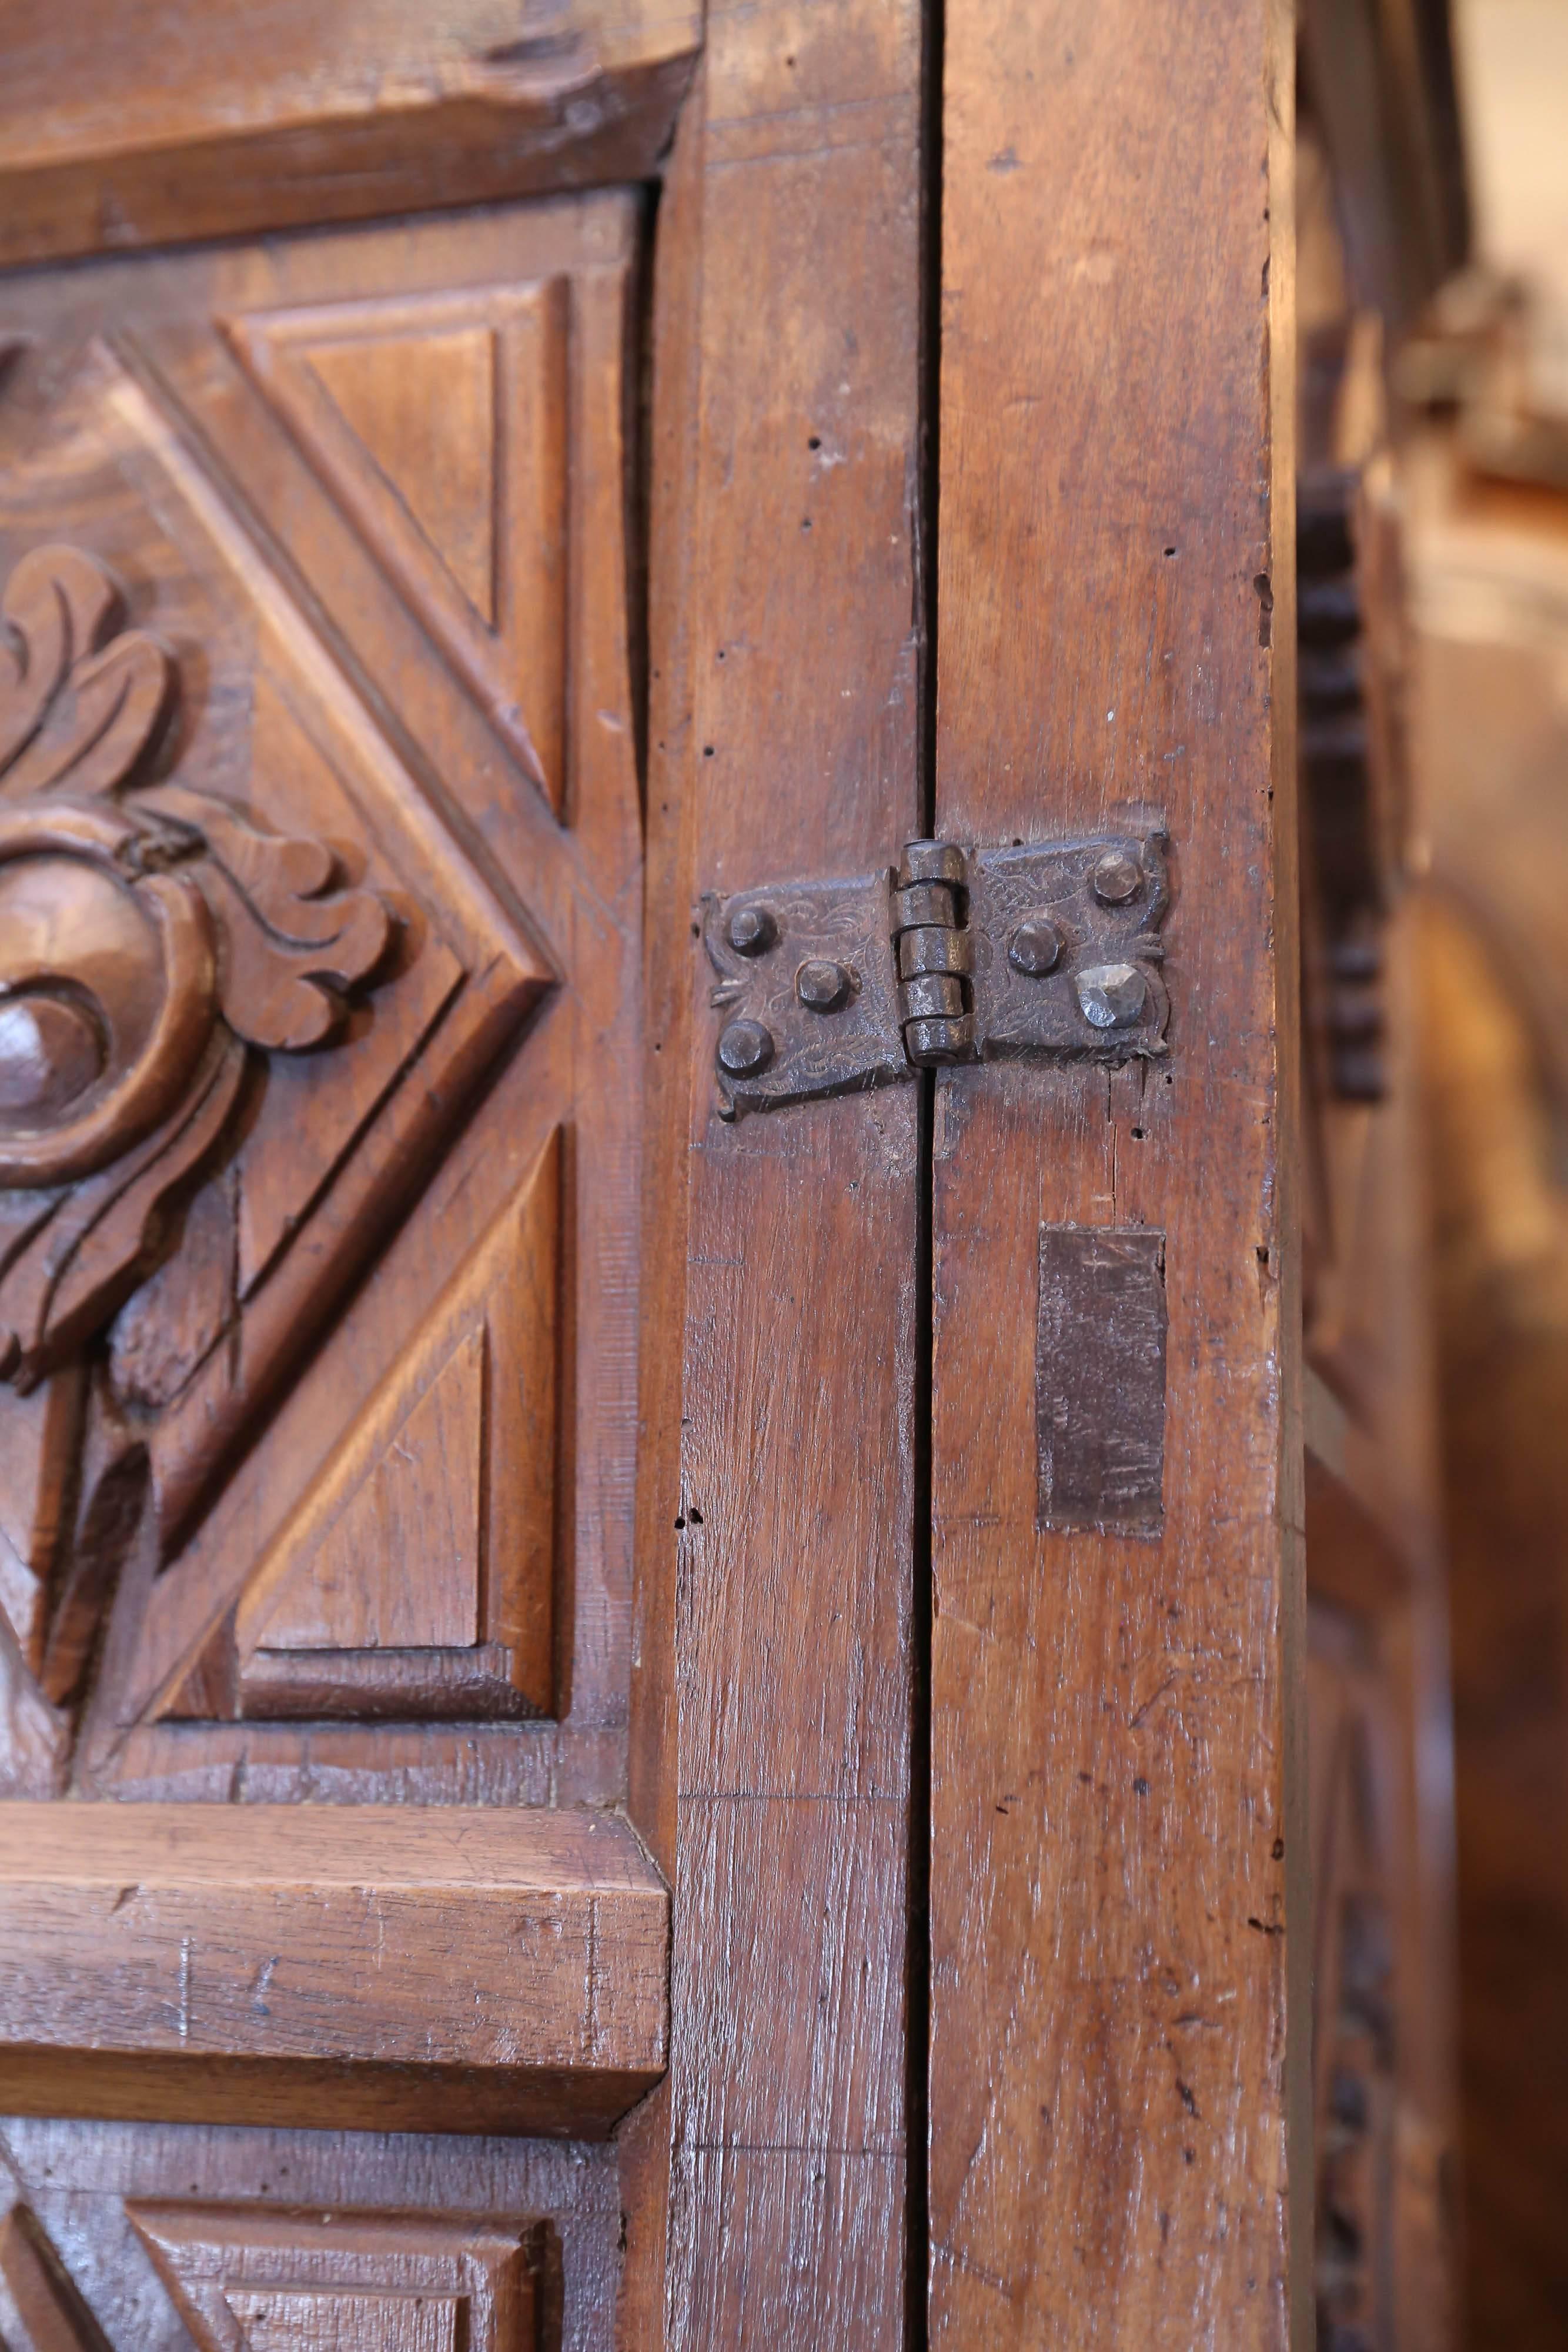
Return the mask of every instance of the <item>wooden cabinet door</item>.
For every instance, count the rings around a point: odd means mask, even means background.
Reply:
[[[846,0],[779,11],[616,6],[207,10],[140,0],[68,50],[52,11],[24,12],[0,118],[0,2336],[7,2345],[270,2347],[1271,2346],[1305,2340],[1312,2209],[1296,1221],[1289,26],[1277,7]],[[974,1026],[982,978],[1023,1025]],[[1013,853],[1069,860],[1051,891]]]
[[[439,37],[416,10],[189,17],[154,5],[72,52],[46,17],[17,25],[4,111],[9,269],[0,290],[0,2336],[7,2345],[516,2347],[615,2341],[626,2230],[615,2128],[667,2071],[670,1892],[627,1807],[640,1311],[647,465],[642,403],[656,157],[694,68],[695,24],[580,12],[533,42],[503,9],[462,8]]]

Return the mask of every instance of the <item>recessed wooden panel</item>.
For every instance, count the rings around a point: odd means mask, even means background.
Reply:
[[[79,2333],[42,2338],[50,2352],[192,2352],[199,2308],[234,2332],[266,2301],[268,2323],[284,2327],[302,2315],[342,2332],[357,2304],[385,2324],[409,2324],[408,2304],[458,2306],[458,2328],[480,2343],[509,2285],[531,2294],[533,2328],[521,2334],[526,2352],[604,2352],[612,2340],[643,2348],[642,2336],[615,2336],[623,2206],[614,2143],[345,2130],[325,2099],[308,2127],[73,2121],[5,2114],[0,2120],[0,2322],[7,2347],[35,2352],[4,2300],[6,2263],[20,2236],[37,2257]],[[380,2352],[384,2338],[373,2331],[347,2337],[354,2352]]]
[[[171,1712],[252,1716],[546,1714],[552,1701],[552,1608],[561,1143],[553,1135],[520,1192],[458,1272],[276,1539]]]
[[[544,285],[318,307],[225,320],[234,348],[476,695],[528,773],[560,812],[563,786],[567,554],[564,526],[569,476],[567,365],[570,284],[559,278]]]
[[[539,2231],[505,2232],[493,2225],[417,2221],[403,2217],[256,2211],[248,2207],[132,2204],[131,2219],[204,2352],[532,2352],[539,2340],[537,2281]]]

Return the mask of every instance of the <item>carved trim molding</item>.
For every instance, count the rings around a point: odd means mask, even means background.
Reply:
[[[177,672],[168,651],[146,631],[120,629],[121,599],[105,567],[78,549],[49,545],[16,566],[0,604],[9,642],[0,648],[0,1192],[8,1193],[0,1248],[0,1376],[24,1393],[82,1347],[163,1254],[162,1207],[218,1139],[237,1097],[246,1046],[295,1053],[328,1045],[341,1029],[350,992],[371,977],[390,944],[392,918],[374,893],[343,887],[326,845],[276,834],[238,807],[169,781],[135,783],[176,699]]]

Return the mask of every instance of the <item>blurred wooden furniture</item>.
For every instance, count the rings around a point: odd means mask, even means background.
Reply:
[[[1319,2342],[1339,2352],[1409,2352],[1457,2342],[1459,2250],[1450,1694],[1427,1177],[1430,1143],[1417,1053],[1423,768],[1410,740],[1412,635],[1402,460],[1388,379],[1391,359],[1433,290],[1465,257],[1468,222],[1452,71],[1440,11],[1339,8],[1329,0],[1304,12],[1298,187],[1300,292],[1299,603],[1302,872],[1308,1692],[1314,1895],[1315,2293]]]
[[[1568,499],[1478,470],[1462,418],[1445,404],[1423,414],[1406,460],[1416,653],[1414,707],[1431,846],[1432,903],[1422,941],[1423,1060],[1432,1114],[1437,1329],[1453,1646],[1466,2343],[1482,2352],[1542,2352],[1561,2341],[1568,2302],[1568,2257],[1559,2220],[1568,2180],[1568,2017],[1561,1994],[1568,1915],[1568,1854],[1557,1828],[1568,1811],[1568,1586],[1561,1536],[1568,1492],[1561,1431],[1568,1379],[1568,1218],[1559,1141],[1567,1080],[1561,1013],[1568,985],[1568,935],[1560,914],[1568,856],[1563,783],[1568,762]]]

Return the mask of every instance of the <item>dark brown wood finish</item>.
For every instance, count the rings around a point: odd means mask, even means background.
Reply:
[[[942,1076],[936,1097],[933,1583],[931,2212],[933,2345],[1280,2346],[1308,2330],[1307,1846],[1298,1697],[1303,1675],[1292,1220],[1294,1062],[1291,23],[1261,0],[1175,13],[1121,4],[997,10],[958,0],[946,16],[936,826],[980,845],[1105,823],[1133,805],[1165,815],[1171,842],[1168,1055],[1117,1072],[984,1067]],[[1040,1529],[1036,1521],[1035,1345],[1041,1225],[1163,1231],[1168,1318],[1163,1533],[1155,1538]]]
[[[1387,1239],[1410,1133],[1357,1103],[1362,918],[1382,913],[1381,868],[1318,920],[1343,956],[1312,1379],[1298,1360],[1291,11],[1275,0],[1160,13],[1131,0],[845,0],[776,12],[659,0],[255,6],[131,0],[66,68],[57,18],[28,0],[0,92],[0,263],[94,257],[0,278],[0,2336],[8,2347],[516,2352],[747,2345],[1270,2347],[1311,2328],[1310,1982],[1318,1958],[1322,2314],[1359,2324],[1398,2293],[1397,2352],[1433,2352],[1443,2313],[1405,2294],[1439,2211],[1441,1985],[1415,1987],[1409,1957],[1440,1912],[1412,1730],[1437,1728],[1422,1429],[1384,1411],[1420,1277]],[[987,1061],[886,1090],[724,1118],[704,895],[881,874],[931,828],[970,851],[1114,830],[1155,1020],[1122,1066]],[[1010,899],[975,866],[936,930],[943,953]],[[1391,44],[1409,49],[1420,0],[1376,0]],[[1355,1386],[1380,1315],[1382,1403]],[[1337,538],[1322,583],[1331,605],[1356,568]],[[789,959],[753,978],[794,1016]],[[1341,1213],[1354,1171],[1383,1216]],[[1302,1536],[1318,1569],[1308,1659]],[[1025,1004],[1029,962],[990,971]]]

